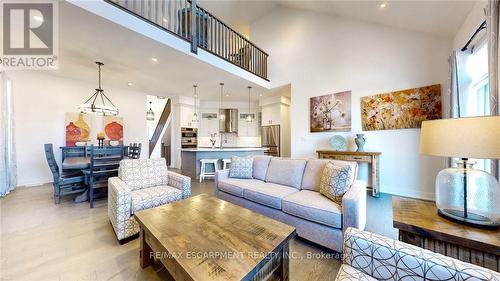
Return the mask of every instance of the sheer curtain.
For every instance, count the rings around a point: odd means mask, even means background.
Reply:
[[[17,172],[15,153],[14,132],[13,107],[12,82],[6,76],[4,72],[0,72],[0,149],[0,198],[6,195],[17,186]]]
[[[498,41],[499,23],[500,13],[499,4],[499,0],[489,0],[485,9],[487,29],[488,57],[489,101],[490,115],[499,115],[499,74],[499,45]],[[500,179],[500,169],[499,160],[493,160],[491,163],[491,173],[498,179]]]

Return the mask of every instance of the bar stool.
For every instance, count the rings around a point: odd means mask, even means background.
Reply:
[[[231,164],[231,159],[222,159],[223,169],[224,170],[228,168],[228,164]]]
[[[211,177],[215,178],[215,172],[217,169],[217,167],[219,159],[200,159],[201,165],[200,174],[199,179],[200,177],[200,183],[207,177]],[[214,168],[213,172],[207,172],[206,167],[208,165],[209,165],[212,164]]]

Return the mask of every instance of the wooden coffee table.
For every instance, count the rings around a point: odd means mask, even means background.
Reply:
[[[135,216],[141,227],[140,238],[140,263],[142,268],[150,265],[153,258],[160,260],[175,280],[288,280],[288,260],[289,242],[295,235],[295,228],[233,204],[208,195],[204,194],[158,207],[138,212]]]

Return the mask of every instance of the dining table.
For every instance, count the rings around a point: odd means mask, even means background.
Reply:
[[[62,152],[62,170],[67,171],[84,170],[90,167],[90,157],[87,152],[90,150],[90,146],[61,146],[60,148]],[[127,158],[129,146],[123,146],[124,152],[124,157]]]

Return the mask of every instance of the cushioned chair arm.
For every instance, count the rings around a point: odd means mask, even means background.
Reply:
[[[131,199],[130,194],[131,190],[124,181],[117,177],[112,177],[108,179],[108,214],[112,224],[116,227],[123,221],[127,220],[131,216],[130,211]]]
[[[344,195],[342,199],[342,203],[343,231],[349,227],[353,227],[362,230],[365,228],[366,220],[366,184],[364,181],[356,180],[350,189]]]
[[[216,170],[215,175],[215,182],[216,190],[218,190],[218,186],[220,181],[225,179],[229,178],[229,169],[224,169],[226,170]]]
[[[182,192],[182,198],[185,199],[191,196],[191,178],[171,171],[168,171],[168,178],[169,186],[171,186],[181,190]]]
[[[343,263],[378,280],[482,280],[500,280],[500,273],[475,265],[467,263],[399,241],[373,233],[362,231],[352,228],[347,228],[344,234]]]

